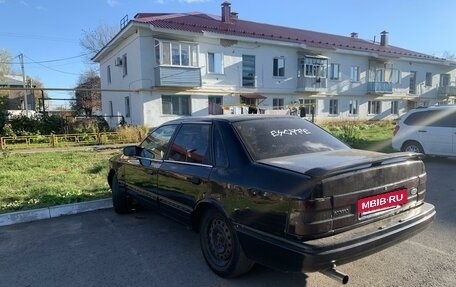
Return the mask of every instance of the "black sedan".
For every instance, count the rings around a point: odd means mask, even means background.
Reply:
[[[200,234],[201,248],[206,262],[215,273],[224,277],[233,277],[248,272],[255,262],[283,271],[302,272],[320,271],[346,284],[348,277],[336,270],[334,266],[355,260],[386,248],[410,237],[427,227],[435,217],[434,206],[424,202],[426,187],[426,171],[419,154],[409,153],[386,154],[352,149],[319,127],[301,118],[279,116],[247,115],[239,116],[190,117],[168,122],[154,129],[140,145],[125,147],[122,154],[111,159],[108,181],[111,188],[114,210],[119,213],[131,212],[138,203],[146,204],[190,226]]]

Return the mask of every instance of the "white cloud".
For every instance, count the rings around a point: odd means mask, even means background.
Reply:
[[[116,6],[120,4],[120,2],[116,0],[107,0],[107,2],[108,6],[112,7]]]

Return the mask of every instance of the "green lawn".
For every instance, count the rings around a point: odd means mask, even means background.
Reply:
[[[11,153],[0,153],[0,213],[45,207],[109,197],[110,193],[106,178],[108,167],[108,158],[119,151],[108,151],[110,152],[80,151],[52,152],[40,152],[27,154]]]
[[[384,152],[389,153],[394,151],[391,146],[391,140],[393,135],[394,123],[390,121],[343,121],[335,123],[327,123],[319,125],[334,135],[354,148],[367,150]]]

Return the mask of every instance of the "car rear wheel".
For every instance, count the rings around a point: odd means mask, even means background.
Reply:
[[[211,209],[206,212],[201,221],[200,236],[200,242],[203,255],[210,268],[218,275],[222,277],[229,278],[236,277],[248,272],[253,266],[255,263],[246,257],[239,242],[236,234],[229,220],[220,212],[214,209]]]
[[[423,153],[424,155],[424,151],[422,147],[418,142],[414,141],[408,141],[410,142],[406,142],[403,146],[402,151],[406,152],[410,152]]]
[[[123,214],[130,212],[132,209],[132,203],[131,199],[128,195],[124,187],[119,184],[117,177],[117,175],[114,175],[112,181],[111,187],[112,191],[112,197],[113,207],[116,213]]]

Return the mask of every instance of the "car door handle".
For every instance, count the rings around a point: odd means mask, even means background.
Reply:
[[[202,182],[200,178],[196,177],[187,177],[187,181],[191,182],[193,184],[198,185],[202,183],[200,182]]]
[[[418,130],[418,132],[424,133],[428,131],[425,130]]]

